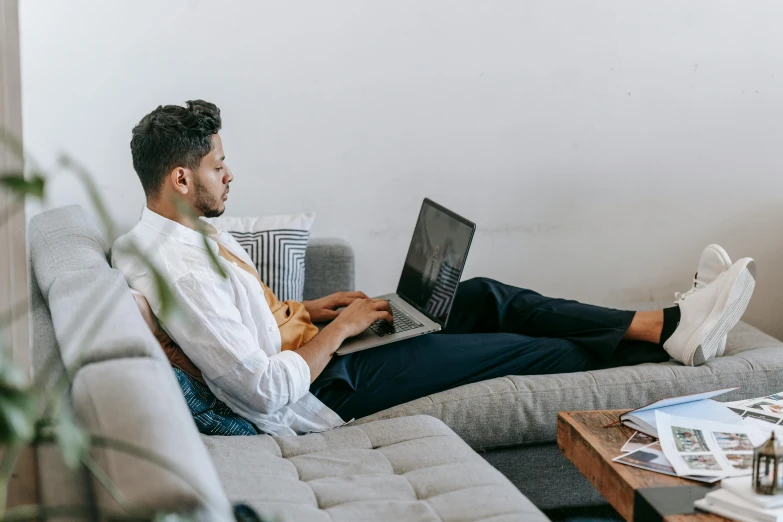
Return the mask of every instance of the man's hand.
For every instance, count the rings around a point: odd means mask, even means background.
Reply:
[[[377,320],[385,320],[393,324],[393,319],[389,305],[387,301],[378,299],[355,299],[349,306],[342,311],[332,324],[335,327],[339,328],[345,337],[351,337],[361,333]]]
[[[312,322],[325,322],[337,318],[340,313],[337,308],[347,307],[357,299],[368,299],[368,296],[358,290],[354,292],[338,292],[322,298],[310,301],[303,301],[302,303],[309,314]]]

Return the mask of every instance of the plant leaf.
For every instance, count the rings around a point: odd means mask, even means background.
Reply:
[[[170,313],[176,308],[175,303],[175,298],[170,290],[167,282],[161,273],[150,264],[148,264],[148,268],[152,273],[156,285],[156,289],[161,305],[159,315],[160,315],[159,319],[164,320],[169,317]]]
[[[12,193],[24,198],[29,196],[41,200],[44,198],[45,180],[42,176],[36,174],[27,178],[20,172],[8,172],[0,176],[0,184]]]
[[[0,393],[0,445],[10,445],[20,442],[27,442],[33,439],[35,432],[35,415],[36,411],[34,397],[28,392],[11,392],[3,389]]]
[[[209,255],[211,261],[213,265],[217,270],[221,278],[225,279],[229,276],[224,270],[220,264],[217,256],[212,249],[208,240],[207,236],[202,233],[203,243]]]
[[[54,429],[60,452],[67,467],[72,470],[76,469],[89,448],[90,442],[88,434],[77,425],[71,413],[67,410],[62,410],[56,422]]]
[[[36,414],[37,410],[35,397],[27,383],[23,372],[9,361],[4,355],[0,353],[0,445],[12,444],[18,442],[26,442],[33,439],[35,431]]]

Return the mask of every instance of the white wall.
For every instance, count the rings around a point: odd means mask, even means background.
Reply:
[[[223,140],[235,178],[229,202],[231,215],[254,215],[314,210],[318,216],[313,235],[346,237],[356,248],[358,285],[370,294],[394,289],[420,203],[426,195],[479,223],[465,276],[485,275],[543,292],[608,305],[646,308],[671,301],[674,291],[688,289],[702,246],[720,241],[734,257],[754,256],[759,263],[759,286],[746,319],[783,338],[783,250],[779,233],[783,211],[783,4],[777,0],[736,1],[720,0],[574,0],[494,1],[442,0],[250,2],[22,0],[21,10],[24,138],[31,151],[46,165],[64,150],[84,162],[94,174],[124,229],[134,224],[144,201],[129,155],[130,129],[155,106],[199,97],[219,104],[224,118]],[[85,196],[71,179],[53,181],[49,205],[85,202]]]

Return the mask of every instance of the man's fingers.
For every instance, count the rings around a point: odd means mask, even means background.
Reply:
[[[346,307],[350,305],[350,304],[357,299],[356,297],[340,296],[336,297],[332,303],[330,303],[330,306],[335,308],[342,307]]]
[[[340,315],[339,311],[325,309],[321,311],[321,318],[327,320],[332,320],[336,318]]]
[[[380,311],[373,314],[374,320],[384,320],[390,323],[393,323],[393,319],[392,314],[386,311]]]
[[[343,293],[343,297],[352,299],[351,300],[351,301],[358,298],[365,299],[369,299],[369,297],[364,293],[360,291],[352,291],[350,292],[345,292]]]
[[[391,310],[388,301],[380,299],[381,300],[374,300],[373,299],[372,304],[375,310],[385,310],[390,312]]]

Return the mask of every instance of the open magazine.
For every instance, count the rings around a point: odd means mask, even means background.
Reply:
[[[720,395],[738,389],[738,387],[732,387],[712,391],[673,397],[656,401],[640,408],[623,413],[619,418],[619,422],[637,431],[658,438],[655,418],[657,411],[663,411],[671,415],[716,420],[728,423],[741,423],[742,419],[723,404],[710,399]]]
[[[724,403],[729,409],[743,418],[743,422],[747,424],[753,424],[757,421],[764,423],[778,425],[783,425],[783,392],[769,395],[764,397],[726,403]]]

